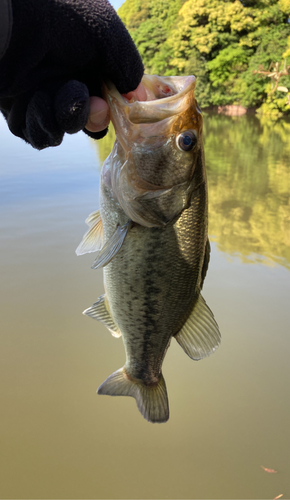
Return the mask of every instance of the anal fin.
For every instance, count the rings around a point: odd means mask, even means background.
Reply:
[[[175,337],[177,341],[181,346],[187,355],[194,360],[198,360],[208,356],[214,352],[219,346],[221,339],[221,335],[219,331],[219,328],[215,320],[212,312],[207,305],[201,294],[200,294],[187,321]]]
[[[114,337],[120,337],[122,334],[118,327],[115,323],[112,317],[107,303],[105,294],[100,296],[98,300],[90,307],[83,312],[83,314],[91,317],[103,323],[109,330]]]
[[[205,248],[205,252],[203,265],[201,273],[201,288],[202,290],[203,285],[207,272],[209,264],[210,259],[210,255],[211,249],[209,240],[208,238],[206,244]]]

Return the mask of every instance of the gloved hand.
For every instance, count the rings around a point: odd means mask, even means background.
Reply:
[[[88,119],[90,106],[90,96],[101,96],[102,81],[108,79],[114,82],[120,93],[127,93],[137,88],[143,75],[143,65],[136,48],[129,34],[113,8],[107,0],[12,0],[13,18],[12,34],[9,46],[0,62],[0,109],[6,118],[11,132],[28,142],[37,149],[59,145],[65,132],[73,133],[85,128]],[[102,138],[108,129],[100,132],[87,132],[92,138]]]

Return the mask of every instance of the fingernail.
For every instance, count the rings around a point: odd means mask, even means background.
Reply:
[[[122,94],[126,99],[130,101],[131,100],[134,98],[134,100],[142,101],[146,101],[147,100],[147,96],[146,91],[142,83],[140,83],[136,89],[126,94]]]
[[[145,101],[147,100],[147,96],[146,91],[142,83],[140,83],[135,92],[136,92],[137,98],[140,101]]]
[[[102,111],[98,112],[99,113],[94,113],[94,115],[90,115],[90,116],[85,128],[91,132],[98,132],[103,130],[106,129],[109,124],[110,120],[110,114],[106,109],[105,117],[106,118],[102,120]],[[96,121],[92,121],[91,117],[94,116]]]
[[[89,115],[89,121],[93,123],[94,124],[100,124],[105,121],[106,121],[108,114],[109,116],[108,109],[106,108],[103,109],[95,113]]]

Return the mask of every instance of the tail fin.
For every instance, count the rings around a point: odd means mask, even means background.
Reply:
[[[98,389],[97,393],[99,394],[115,396],[130,396],[136,399],[137,406],[143,417],[150,422],[154,423],[156,422],[160,423],[168,421],[169,415],[168,399],[165,381],[161,373],[159,382],[153,386],[146,385],[140,381],[129,379],[124,368],[121,368],[108,377]]]

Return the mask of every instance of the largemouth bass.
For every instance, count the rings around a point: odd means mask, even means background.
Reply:
[[[162,373],[162,362],[173,336],[188,356],[197,361],[213,353],[221,341],[217,323],[200,293],[208,267],[210,248],[207,235],[207,188],[202,137],[202,115],[194,97],[195,77],[161,77],[145,75],[142,81],[147,93],[147,102],[129,101],[120,95],[112,84],[107,87],[106,96],[117,138],[112,151],[102,167],[100,194],[100,210],[92,214],[86,221],[90,228],[77,250],[77,255],[99,250],[93,268],[104,267],[104,280],[105,294],[83,313],[104,323],[114,336],[122,336],[126,353],[126,365],[108,377],[98,390],[98,394],[135,397],[140,412],[149,422],[166,422],[169,417],[167,390]]]

